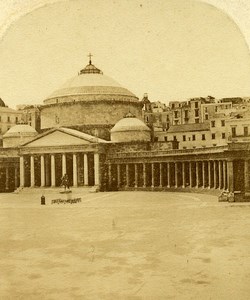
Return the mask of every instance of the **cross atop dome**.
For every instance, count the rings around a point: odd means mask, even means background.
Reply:
[[[93,64],[92,63],[91,59],[93,55],[90,53],[88,54],[89,60],[89,65]]]
[[[91,59],[93,55],[90,52],[87,56],[89,57],[89,64],[83,69],[79,72],[79,75],[84,74],[103,74],[101,70],[97,68],[92,64],[92,60]]]

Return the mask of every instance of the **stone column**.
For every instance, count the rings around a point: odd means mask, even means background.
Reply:
[[[55,187],[56,180],[55,179],[55,158],[54,154],[51,154],[51,187]]]
[[[175,162],[175,188],[178,188],[178,164],[179,163]]]
[[[199,162],[196,162],[196,188],[200,187],[199,186]]]
[[[126,164],[126,187],[129,187],[129,166],[130,165]]]
[[[77,167],[77,156],[74,152],[73,157],[73,187],[77,187],[78,185],[78,179],[77,174],[78,176]]]
[[[159,173],[160,171],[159,177],[160,175],[159,180],[160,178],[159,183],[159,187],[162,188],[163,184],[163,167],[161,162],[159,165]]]
[[[185,188],[186,186],[186,177],[185,166],[185,162],[182,162],[182,188]]]
[[[94,153],[94,184],[95,186],[99,186],[99,175],[100,177],[99,172],[99,153]]]
[[[45,185],[48,186],[50,185],[51,176],[50,169],[49,164],[50,166],[49,156],[45,156]]]
[[[233,166],[233,162],[232,160],[228,160],[227,163],[227,171],[228,181],[227,179],[228,185],[228,189],[231,193],[232,192],[234,191],[234,181]]]
[[[84,186],[88,186],[89,182],[88,184],[88,155],[86,154],[84,154]]]
[[[30,157],[30,186],[33,187],[35,186],[35,178],[34,163],[34,157],[32,154]]]
[[[135,169],[135,188],[139,187],[138,186],[138,168],[137,164],[134,165]]]
[[[167,188],[170,188],[170,181],[171,183],[170,178],[170,164],[168,161],[167,166]]]
[[[155,180],[154,176],[155,176],[154,172],[155,174],[154,169],[154,163],[151,163],[151,171],[152,175],[151,178],[152,176],[151,181],[152,179],[151,184],[151,188],[154,188]]]
[[[192,166],[192,162],[189,162],[189,176],[190,188],[192,188],[193,180]]]
[[[121,168],[120,164],[117,164],[117,187],[119,188],[121,184]]]
[[[143,163],[143,186],[145,189],[146,185],[146,165],[147,164]]]
[[[6,167],[6,174],[5,189],[8,190],[9,190],[9,169],[10,168]]]
[[[20,173],[20,187],[24,187],[25,182],[24,171],[24,157],[22,156],[20,156],[20,162],[19,160],[20,165],[20,169],[19,167]]]
[[[218,160],[219,174],[219,189],[223,188],[222,187],[222,164],[221,163],[223,162],[219,161]]]
[[[245,187],[245,191],[248,191],[249,189],[249,160],[245,160],[244,163],[244,175]]]
[[[211,161],[208,161],[208,187],[206,188],[210,189],[211,187],[211,176],[212,178],[211,171]]]
[[[14,169],[14,178],[15,190],[18,186],[18,170],[16,166]]]
[[[217,186],[217,164],[215,159],[214,164],[214,187],[216,190]]]
[[[111,187],[112,183],[112,174],[111,170],[112,172],[111,167],[111,163],[109,163],[108,166],[108,183],[109,189]]]
[[[41,187],[44,187],[45,185],[45,164],[44,155],[41,155],[40,159],[41,167]]]
[[[63,177],[65,173],[66,174],[67,173],[66,168],[66,154],[62,154],[62,175]]]
[[[223,164],[223,188],[226,189],[227,187],[227,180],[226,173],[226,169],[227,165],[226,167],[226,162],[224,159]]]
[[[202,188],[205,188],[206,182],[206,177],[205,174],[206,176],[205,171],[205,161],[202,161]]]

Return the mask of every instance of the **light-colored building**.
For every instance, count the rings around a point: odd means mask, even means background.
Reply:
[[[31,126],[36,130],[39,132],[40,132],[41,125],[40,122],[40,113],[41,115],[40,109],[40,105],[18,105],[16,109],[22,113],[22,119],[23,123]]]
[[[22,113],[6,106],[2,99],[0,99],[0,145],[2,145],[2,138],[5,133],[12,127],[21,121],[22,117]]]

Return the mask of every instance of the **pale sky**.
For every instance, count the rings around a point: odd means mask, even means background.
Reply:
[[[250,96],[250,59],[248,47],[239,28],[226,14],[210,5],[198,1],[184,0],[165,0],[143,1],[129,0],[111,1],[72,0],[53,3],[35,10],[16,19],[8,28],[0,41],[0,97],[11,107],[25,103],[41,104],[44,99],[86,65],[88,61],[87,55],[90,51],[94,55],[92,61],[101,70],[137,95],[140,99],[146,91],[151,101],[161,101],[166,103],[172,100],[184,100],[190,97],[213,95],[218,98],[240,96]],[[231,0],[224,0],[227,5]],[[208,0],[212,3],[217,0]]]

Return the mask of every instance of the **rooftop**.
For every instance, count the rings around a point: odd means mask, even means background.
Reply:
[[[203,131],[209,131],[210,129],[210,127],[208,123],[194,123],[192,124],[188,124],[174,125],[170,126],[170,127],[167,132],[170,133],[182,132]]]

